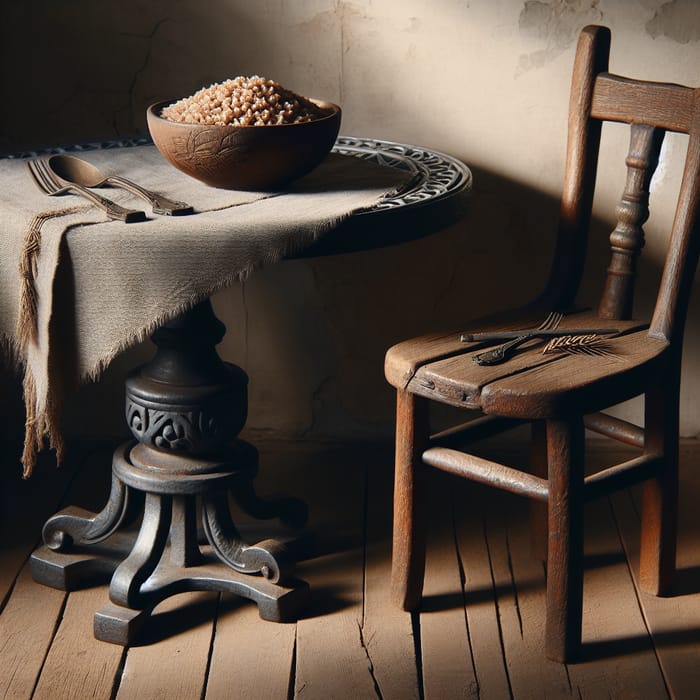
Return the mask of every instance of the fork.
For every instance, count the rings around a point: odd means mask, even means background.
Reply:
[[[110,219],[123,221],[128,223],[146,220],[146,214],[142,211],[127,209],[104,197],[76,184],[64,184],[57,180],[45,161],[41,159],[35,159],[27,162],[31,176],[39,188],[50,196],[55,196],[70,193],[81,195],[103,210]]]
[[[549,313],[543,322],[535,329],[524,332],[513,339],[506,342],[487,351],[474,355],[473,361],[480,365],[494,365],[505,361],[517,347],[537,336],[538,331],[553,330],[557,328],[563,317],[563,313],[554,311]]]

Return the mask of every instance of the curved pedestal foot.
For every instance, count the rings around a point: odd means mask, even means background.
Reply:
[[[142,630],[144,624],[151,614],[151,610],[134,610],[109,603],[94,615],[93,622],[93,630],[95,638],[104,641],[125,646],[137,639]]]
[[[106,506],[97,514],[81,508],[69,507],[52,516],[44,525],[42,535],[45,544],[34,552],[30,558],[30,571],[35,580],[46,585],[69,591],[103,582],[112,574],[129,550],[131,538],[117,532],[118,528],[133,519],[135,508],[141,501],[140,494],[135,493],[114,474],[112,481],[112,487]]]
[[[68,509],[51,518],[45,527],[47,543],[31,556],[31,571],[36,581],[67,590],[111,579],[109,593],[111,603],[95,615],[95,634],[99,639],[119,644],[131,643],[156,606],[167,597],[186,591],[205,590],[233,593],[257,603],[261,618],[272,621],[292,621],[308,596],[308,584],[291,577],[294,566],[293,546],[277,540],[268,539],[249,546],[242,540],[232,520],[227,492],[251,475],[247,463],[240,474],[232,464],[187,458],[187,463],[194,468],[191,474],[181,473],[177,482],[169,476],[158,493],[158,485],[163,476],[163,455],[143,446],[128,443],[115,450],[113,487],[108,505],[97,515],[77,509]],[[128,512],[128,496],[132,493],[145,496],[142,520],[137,534],[116,531]],[[196,521],[197,499],[201,499],[201,518],[207,542],[199,545]],[[169,465],[182,466],[177,458],[169,457]]]
[[[289,551],[283,543],[275,540],[266,540],[251,546],[244,543],[236,529],[230,514],[226,493],[212,491],[202,496],[202,516],[205,535],[219,559],[238,572],[248,574],[260,574],[273,583],[278,583],[289,577],[294,567],[294,562]]]
[[[81,508],[69,507],[52,516],[45,524],[42,531],[43,540],[48,548],[58,551],[63,551],[69,548],[74,544],[94,544],[106,539],[119,528],[126,519],[128,514],[133,511],[132,505],[133,495],[128,486],[121,481],[117,476],[113,474],[111,491],[106,505],[102,511],[95,514]]]
[[[166,598],[181,592],[199,590],[207,590],[232,593],[256,602],[261,619],[276,622],[293,622],[297,617],[300,609],[306,604],[309,594],[308,584],[298,579],[288,580],[285,585],[274,584],[263,578],[235,572],[219,562],[212,560],[195,569],[184,571],[178,567],[161,569],[144,587],[142,594],[143,609],[135,609],[112,603],[106,605],[94,616],[94,635],[100,640],[116,644],[125,645],[133,643],[138,637],[157,604]]]
[[[29,560],[30,572],[34,580],[45,585],[62,590],[71,591],[108,582],[120,563],[128,554],[133,541],[133,536],[125,533],[114,533],[107,542],[89,547],[75,545],[70,552],[55,551],[45,545],[41,546],[34,551]]]

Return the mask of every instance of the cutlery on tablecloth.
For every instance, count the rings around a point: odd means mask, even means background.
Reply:
[[[49,156],[48,164],[56,176],[65,182],[79,185],[90,188],[96,188],[110,185],[124,189],[150,203],[155,214],[168,215],[184,215],[193,213],[193,207],[187,203],[170,199],[159,194],[146,189],[130,180],[117,175],[109,175],[102,172],[93,164],[71,155],[61,154]]]
[[[147,220],[144,211],[127,209],[104,197],[91,191],[84,187],[76,184],[65,184],[59,181],[50,169],[46,161],[42,159],[35,159],[27,162],[31,176],[39,188],[50,196],[55,196],[70,193],[79,195],[87,199],[104,211],[110,219],[119,220],[128,223]]]

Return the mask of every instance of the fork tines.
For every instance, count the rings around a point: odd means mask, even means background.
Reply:
[[[27,162],[28,167],[34,181],[41,190],[47,193],[55,192],[60,186],[53,178],[50,173],[46,162],[41,159],[34,159]]]

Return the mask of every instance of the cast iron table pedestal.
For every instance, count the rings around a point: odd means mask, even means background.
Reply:
[[[295,561],[290,545],[270,538],[251,546],[244,544],[231,517],[229,494],[244,512],[259,519],[278,517],[296,529],[306,522],[306,505],[293,497],[267,502],[257,498],[252,483],[257,470],[257,452],[253,446],[237,437],[247,418],[247,376],[243,370],[220,359],[215,348],[226,331],[207,300],[158,330],[153,337],[158,351],[149,363],[134,371],[126,381],[126,414],[134,439],[118,447],[113,456],[111,493],[104,509],[96,514],[71,506],[50,517],[43,529],[44,545],[34,552],[29,563],[35,581],[69,591],[110,575],[109,603],[94,616],[94,628],[97,639],[124,645],[133,641],[156,604],[179,592],[194,590],[228,591],[255,601],[264,620],[292,621],[308,595],[308,584],[292,577]],[[142,512],[143,516],[136,537],[122,528]],[[197,525],[198,504],[203,534],[200,538]]]
[[[294,618],[309,593],[307,584],[291,577],[298,543],[267,539],[250,547],[243,542],[233,522],[229,504],[229,494],[245,512],[257,519],[277,518],[297,529],[306,521],[306,504],[294,498],[262,502],[252,488],[258,460],[255,448],[236,437],[245,423],[247,412],[247,377],[241,368],[222,362],[214,349],[225,331],[207,301],[157,331],[153,337],[158,349],[153,360],[127,379],[127,418],[135,440],[120,446],[114,454],[112,488],[106,507],[98,514],[70,507],[51,517],[44,527],[44,544],[31,557],[31,570],[35,580],[68,591],[111,576],[110,603],[95,615],[95,635],[100,639],[121,644],[131,643],[156,604],[169,596],[187,590],[229,591],[256,601],[262,618],[280,622]],[[332,255],[389,246],[432,234],[462,218],[471,186],[471,173],[463,163],[442,153],[407,144],[340,136],[332,150],[341,156],[357,157],[408,172],[411,176],[402,190],[341,222],[309,248],[299,253],[299,258]],[[138,535],[133,536],[124,527],[143,513]],[[201,510],[202,536],[198,537],[197,509]]]

